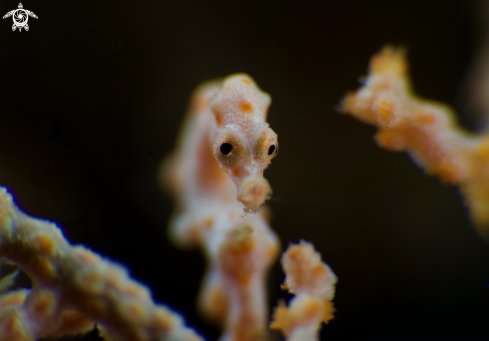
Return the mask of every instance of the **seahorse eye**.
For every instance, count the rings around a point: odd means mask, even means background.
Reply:
[[[222,154],[227,156],[228,155],[231,153],[233,148],[231,144],[227,143],[222,143],[220,147],[220,150]]]
[[[228,133],[224,135],[219,137],[213,147],[213,152],[214,156],[221,166],[229,167],[234,165],[242,159],[244,155],[243,148],[238,138],[232,133]]]
[[[276,148],[274,144],[273,144],[269,147],[268,154],[269,156],[273,154]]]

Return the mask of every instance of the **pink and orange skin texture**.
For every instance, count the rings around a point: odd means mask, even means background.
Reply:
[[[259,89],[248,75],[238,74],[228,77],[223,82],[209,82],[199,87],[194,94],[175,152],[164,163],[162,180],[176,199],[176,208],[169,225],[169,234],[172,241],[182,247],[198,246],[202,248],[209,262],[199,300],[199,306],[203,316],[222,325],[224,330],[220,340],[247,341],[261,337],[266,330],[268,317],[265,284],[266,273],[279,254],[279,242],[275,233],[270,229],[267,215],[268,209],[262,205],[271,194],[271,187],[263,176],[263,172],[278,151],[277,136],[265,121],[267,109],[270,103],[270,97]]]
[[[259,208],[271,195],[271,187],[263,176],[264,169],[271,163],[271,159],[276,156],[278,149],[277,135],[265,121],[267,113],[271,100],[269,95],[260,91],[254,82],[248,77],[244,75],[231,76],[225,81],[221,90],[216,96],[212,98],[209,104],[215,118],[209,138],[213,148],[213,154],[220,166],[229,176],[235,184],[238,190],[238,200],[243,203],[247,212],[256,212]]]

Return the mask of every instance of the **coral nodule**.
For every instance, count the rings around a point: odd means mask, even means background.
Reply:
[[[334,309],[332,301],[334,297],[337,277],[326,263],[322,262],[320,254],[314,250],[313,245],[301,240],[299,244],[292,244],[284,253],[281,260],[282,266],[286,275],[285,283],[282,287],[295,295],[287,307],[283,301],[279,301],[279,305],[275,310],[270,328],[280,330],[287,337],[287,341],[309,341],[318,340],[319,332],[322,322],[327,323],[334,318]]]

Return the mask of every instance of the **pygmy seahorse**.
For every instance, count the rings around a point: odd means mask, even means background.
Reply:
[[[200,310],[205,316],[222,324],[224,329],[220,341],[253,341],[264,334],[267,326],[268,314],[265,284],[266,273],[279,252],[279,242],[277,236],[269,227],[266,209],[258,210],[272,192],[267,180],[263,176],[263,172],[278,151],[277,136],[265,121],[267,111],[271,98],[259,89],[248,75],[238,74],[227,78],[222,82],[209,82],[199,87],[194,94],[175,151],[167,160],[162,173],[165,187],[171,191],[176,201],[176,207],[169,224],[169,238],[179,246],[200,246],[207,257],[209,265],[204,279],[199,301]],[[261,213],[243,215],[243,204],[245,212],[257,212]]]

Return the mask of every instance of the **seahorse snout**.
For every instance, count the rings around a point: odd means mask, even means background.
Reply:
[[[245,205],[245,212],[257,212],[259,208],[266,200],[270,199],[272,192],[271,188],[267,180],[262,176],[248,176],[243,182],[239,188],[238,193],[238,200]]]

